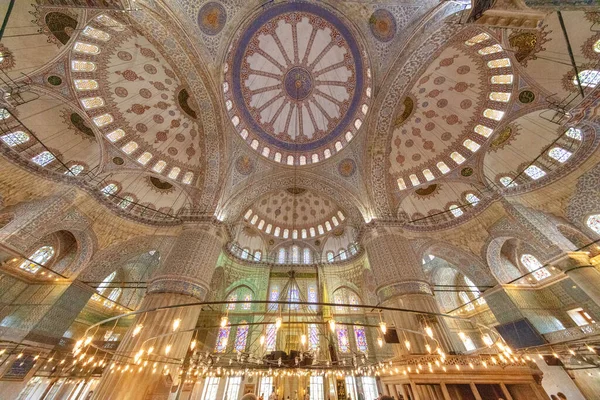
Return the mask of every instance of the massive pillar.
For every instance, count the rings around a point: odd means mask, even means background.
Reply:
[[[600,305],[600,271],[591,263],[589,255],[587,252],[569,252],[553,264],[560,269],[586,294],[598,305]]]
[[[416,255],[409,241],[401,235],[393,232],[393,228],[374,226],[367,234],[365,240],[365,247],[377,286],[377,295],[382,305],[425,312],[438,313],[439,309],[431,288],[425,277],[422,267],[422,263]],[[392,312],[386,313],[387,325],[394,325],[398,328],[398,334],[401,344],[396,350],[397,354],[408,354],[403,343],[407,338],[411,343],[410,353],[427,353],[424,337],[410,333],[411,330],[423,333],[425,325],[433,329],[435,338],[445,352],[454,350],[448,329],[444,321],[438,317],[402,312]],[[435,345],[431,343],[432,350],[435,350]]]
[[[159,311],[151,311],[139,315],[121,344],[113,361],[135,364],[134,355],[144,349],[139,365],[134,366],[134,372],[129,373],[113,372],[107,368],[94,395],[93,399],[168,399],[172,379],[176,380],[181,365],[180,361],[185,356],[191,340],[192,332],[183,332],[195,328],[201,310],[199,305],[189,307],[176,307]],[[152,310],[160,307],[173,306],[202,301],[209,290],[210,281],[226,237],[222,225],[215,221],[187,222],[163,264],[149,283],[148,292],[142,303],[140,310]],[[178,329],[174,331],[173,325],[176,320],[180,321]],[[137,325],[143,325],[139,332],[134,331]],[[154,347],[151,355],[146,354],[150,347]],[[155,362],[158,366],[153,373]],[[144,368],[144,360],[149,362]],[[171,349],[166,353],[167,345]]]

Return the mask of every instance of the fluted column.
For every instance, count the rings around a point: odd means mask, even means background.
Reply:
[[[134,355],[144,349],[140,366],[135,365],[134,372],[128,373],[113,372],[106,370],[94,395],[94,399],[125,399],[132,400],[149,398],[160,393],[169,393],[170,382],[162,371],[168,367],[168,373],[176,382],[181,359],[186,355],[192,336],[192,332],[182,332],[195,327],[201,310],[201,306],[189,306],[149,312],[141,314],[135,321],[119,347],[115,361],[132,363]],[[196,302],[204,299],[209,289],[210,281],[225,240],[225,234],[221,225],[214,221],[187,223],[186,224],[164,263],[155,274],[149,285],[147,294],[142,303],[141,310],[152,310],[159,307],[179,305]],[[180,327],[174,332],[173,322],[180,319]],[[137,325],[143,326],[140,332],[134,335],[134,330]],[[147,355],[149,347],[153,347],[153,354]],[[138,371],[147,359],[147,366]],[[170,345],[170,352],[166,353],[166,347]],[[154,372],[154,363],[158,363]]]
[[[429,283],[426,279],[422,267],[422,263],[416,255],[408,239],[394,232],[392,228],[373,226],[367,234],[365,240],[365,247],[377,286],[377,295],[382,305],[419,311],[436,313],[440,312]],[[423,326],[430,326],[434,332],[434,336],[444,351],[448,352],[454,350],[448,329],[444,321],[438,317],[404,312],[391,312],[386,314],[386,319],[398,328],[423,332]],[[410,353],[426,353],[424,338],[419,335],[403,332],[399,329],[398,333],[401,343],[407,338],[411,343]],[[407,354],[404,344],[395,347],[396,354]]]
[[[600,305],[600,271],[593,266],[590,260],[589,254],[586,252],[568,252],[564,257],[553,263],[557,267],[563,271],[574,283],[598,305]]]

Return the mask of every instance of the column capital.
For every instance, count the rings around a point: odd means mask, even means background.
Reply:
[[[577,251],[579,252],[568,252],[564,254],[551,263],[562,271],[567,274],[571,271],[577,269],[582,268],[593,267],[591,262],[589,253],[587,252]]]

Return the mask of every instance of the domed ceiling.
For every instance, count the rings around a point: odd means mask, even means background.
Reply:
[[[365,52],[349,24],[331,11],[315,3],[293,2],[274,6],[259,14],[239,33],[230,49],[224,69],[225,79],[223,86],[226,109],[236,129],[252,148],[267,158],[279,163],[301,165],[315,163],[330,157],[350,142],[362,124],[369,108],[371,92],[371,74]]]
[[[246,211],[244,215],[245,220],[256,226],[261,231],[276,237],[289,238],[303,238],[320,236],[333,230],[344,223],[347,214],[332,200],[322,195],[306,189],[295,187],[291,187],[265,195]]]

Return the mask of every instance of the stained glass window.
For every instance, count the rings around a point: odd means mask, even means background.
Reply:
[[[267,327],[265,345],[266,343],[266,350],[267,352],[274,351],[276,350],[276,348],[277,328],[275,324],[269,324]]]
[[[180,168],[178,167],[173,167],[169,173],[168,176],[170,179],[176,179],[178,176],[180,172]]]
[[[351,294],[348,296],[349,300],[349,304],[353,305],[349,308],[353,311],[358,311],[360,310],[359,307],[355,307],[359,304],[359,300],[357,296],[353,294]]]
[[[12,147],[28,142],[30,140],[30,136],[26,133],[22,131],[16,131],[9,133],[5,134],[0,137],[3,142],[9,146]]]
[[[32,158],[32,161],[36,164],[40,165],[41,166],[45,166],[49,164],[53,161],[55,160],[55,158],[53,154],[48,151],[44,151]]]
[[[107,41],[110,39],[110,35],[107,33],[101,30],[94,28],[90,26],[86,26],[83,31],[82,33],[87,36],[95,39],[103,41]]]
[[[303,253],[303,263],[306,264],[311,264],[312,262],[312,251],[309,249],[311,248],[304,248]],[[313,229],[314,231],[314,228],[310,228]]]
[[[513,76],[512,74],[508,74],[506,75],[498,75],[492,76],[491,81],[494,84],[512,84],[513,82]]]
[[[242,304],[242,309],[245,310],[250,310],[251,306],[252,296],[251,294],[246,294],[244,297],[244,301],[246,302]]]
[[[93,120],[94,124],[98,127],[102,127],[109,124],[113,122],[114,120],[111,114],[107,113],[93,118]]]
[[[581,130],[576,128],[569,128],[565,133],[567,137],[569,137],[573,139],[581,141],[583,139]]]
[[[314,227],[310,227],[309,229],[309,233],[310,237],[315,237],[316,235],[316,231]],[[305,250],[307,250],[306,248]]]
[[[137,162],[138,162],[143,165],[146,165],[150,160],[153,156],[152,153],[148,152],[144,152],[138,157]]]
[[[237,301],[237,295],[236,293],[232,293],[228,298],[228,301],[233,302]],[[228,303],[227,307],[229,311],[230,310],[235,310],[237,304],[235,303]]]
[[[479,151],[480,146],[479,144],[470,139],[466,139],[463,143],[464,146],[468,149],[473,152],[476,152],[478,149]]]
[[[474,45],[490,39],[490,36],[486,33],[481,33],[471,38],[464,43],[469,46],[473,46]]]
[[[342,298],[341,294],[336,293],[334,296],[334,303],[337,304],[343,304],[344,302],[343,298]],[[335,308],[337,313],[344,313],[345,311],[345,307],[340,305],[337,305]]]
[[[487,138],[493,133],[493,130],[491,128],[481,125],[477,125],[476,127],[475,125],[474,131],[480,135]]]
[[[307,237],[307,231],[306,229],[302,229],[301,232],[301,237],[304,239],[308,238]]]
[[[327,231],[331,231],[332,227],[331,228],[331,224],[328,220],[327,222],[326,220],[325,225]]]
[[[420,182],[416,174],[412,174],[408,176],[413,186],[416,186],[420,184]]]
[[[339,252],[339,259],[342,260],[346,260],[347,258],[347,254],[345,250],[343,249],[342,248]]]
[[[596,53],[600,53],[600,40],[599,40],[594,43],[593,48]]]
[[[182,183],[186,184],[190,184],[192,181],[194,177],[194,176],[193,172],[186,172],[182,180]]]
[[[366,335],[365,328],[361,326],[354,326],[354,331],[356,343],[357,350],[364,353],[368,352],[368,347]]]
[[[319,235],[323,235],[324,233],[325,232],[322,224],[319,224],[317,228],[318,230]],[[285,238],[287,238],[286,236]]]
[[[511,97],[511,93],[507,92],[491,92],[489,95],[489,99],[493,101],[502,102],[507,102],[509,101]]]
[[[467,277],[465,275],[464,280],[465,282],[469,288],[474,297],[477,298],[476,303],[478,304],[482,304],[486,303],[484,298],[482,297],[480,292],[476,285]]]
[[[403,178],[398,178],[397,181],[397,183],[399,190],[405,190],[407,187],[405,182]]]
[[[88,90],[94,90],[98,88],[99,86],[97,81],[92,79],[75,79],[74,82],[76,89],[81,91]]]
[[[269,299],[270,301],[274,301],[275,302],[279,300],[279,288],[276,286],[275,286],[271,288]],[[275,310],[278,308],[278,304],[273,304],[273,303],[269,305],[269,309],[271,310]]]
[[[536,180],[546,175],[546,174],[542,169],[535,165],[531,165],[524,170],[525,174],[529,176],[531,178],[535,180]]]
[[[338,344],[338,348],[341,353],[349,353],[350,351],[350,346],[348,334],[348,330],[346,326],[339,326],[336,328],[337,334]]]
[[[111,132],[107,134],[107,138],[113,143],[119,140],[125,136],[125,132],[121,129],[116,129],[116,130]]]
[[[152,168],[155,172],[160,173],[163,171],[167,164],[165,161],[161,160],[159,160]]]
[[[129,142],[120,149],[124,152],[124,153],[129,154],[133,153],[138,147],[138,145],[136,142],[132,141]]]
[[[560,162],[560,163],[564,163],[565,162],[571,157],[572,153],[560,147],[553,147],[548,153],[549,156],[554,159]]]
[[[429,169],[426,169],[422,171],[422,172],[427,181],[431,181],[435,179],[434,175],[433,174]]]
[[[119,202],[118,206],[123,209],[125,209],[129,207],[133,202],[134,200],[132,196],[128,195],[126,196],[124,196],[122,200]]]
[[[311,350],[317,350],[319,347],[319,330],[317,325],[315,324],[309,324],[308,330],[308,334],[309,346]]]
[[[439,169],[441,173],[445,174],[449,172],[450,170],[450,169],[445,162],[441,161],[436,164],[436,165],[438,169]]]
[[[119,190],[119,188],[115,183],[111,183],[107,185],[100,191],[106,196],[113,195]]]
[[[34,252],[29,258],[29,260],[24,260],[19,267],[21,269],[31,273],[35,273],[52,258],[55,253],[53,246],[43,246]]]
[[[124,30],[124,28],[122,24],[116,21],[110,17],[104,14],[101,14],[95,18],[96,20],[105,26],[112,28],[113,30],[120,31]]]
[[[91,97],[89,98],[80,99],[82,104],[85,109],[92,109],[100,107],[104,105],[105,103],[102,97]]]
[[[74,51],[79,52],[87,54],[99,54],[100,50],[98,46],[91,44],[80,42],[76,42],[74,46]]]
[[[0,120],[4,120],[10,117],[11,114],[10,113],[6,108],[0,108]]]
[[[497,53],[503,50],[503,49],[500,44],[495,44],[478,50],[478,53],[483,56],[485,56],[491,54]]]
[[[71,65],[71,67],[72,71],[79,72],[91,72],[95,70],[96,68],[96,64],[90,61],[72,60]]]
[[[262,251],[258,250],[257,249],[254,253],[254,261],[258,261],[262,260]]]
[[[589,216],[586,222],[587,226],[594,231],[599,234],[600,234],[600,214],[596,214]]]
[[[273,234],[274,236],[279,237],[281,230],[281,228],[277,226],[278,227],[275,227]]]
[[[533,273],[532,274],[538,282],[552,275],[545,269],[547,268],[542,268],[542,265],[536,257],[530,254],[523,254],[520,259],[522,264],[526,267],[528,271]]]
[[[333,251],[327,251],[326,256],[327,262],[331,263],[334,262],[334,255]]]
[[[298,287],[293,287],[289,289],[288,296],[288,301],[291,303],[298,303],[299,301],[299,291]],[[289,307],[290,309],[294,310],[298,309],[298,304],[290,304]]]
[[[451,205],[449,208],[449,209],[454,216],[455,217],[457,218],[463,215],[463,211],[456,205]]]
[[[312,285],[308,287],[308,302],[313,303],[317,303],[318,301],[317,291],[316,287]],[[318,310],[317,309],[317,306],[312,304],[309,308],[314,311]]]
[[[581,83],[581,86],[586,87],[590,87],[592,88],[597,86],[600,82],[600,71],[596,70],[584,70],[579,73],[579,79]],[[576,78],[573,79],[573,85],[577,85],[578,83]]]
[[[461,154],[457,152],[454,152],[450,154],[450,156],[455,163],[460,164],[464,163],[466,160]]]
[[[491,109],[486,109],[483,114],[484,116],[485,117],[493,120],[500,121],[503,117],[505,113],[502,111]]]
[[[300,261],[300,251],[298,246],[294,245],[291,249],[291,262],[295,264],[298,264]]]
[[[278,253],[278,257],[277,262],[280,264],[285,264],[286,262],[286,249],[282,247],[283,248],[279,248]]]
[[[242,321],[242,325],[238,326],[237,331],[235,344],[235,348],[236,350],[241,352],[245,350],[249,330],[249,326],[245,325],[246,321]]]
[[[225,326],[227,327],[221,327],[219,330],[216,343],[215,350],[218,353],[223,353],[226,351],[230,332],[231,327],[229,326]]]
[[[480,199],[475,195],[471,193],[468,193],[465,197],[466,201],[472,205],[472,206],[476,206],[480,201]]]
[[[517,185],[517,183],[513,181],[513,178],[506,176],[502,176],[504,177],[500,177],[499,180],[502,185],[506,187],[516,187]]]
[[[510,67],[511,65],[510,59],[506,58],[502,58],[502,59],[493,60],[488,62],[487,65],[488,67],[493,69],[495,68],[499,68]]]
[[[224,399],[225,400],[233,400],[238,399],[241,385],[242,377],[240,376],[236,376],[232,377],[228,377],[227,379],[226,386],[226,395]]]

